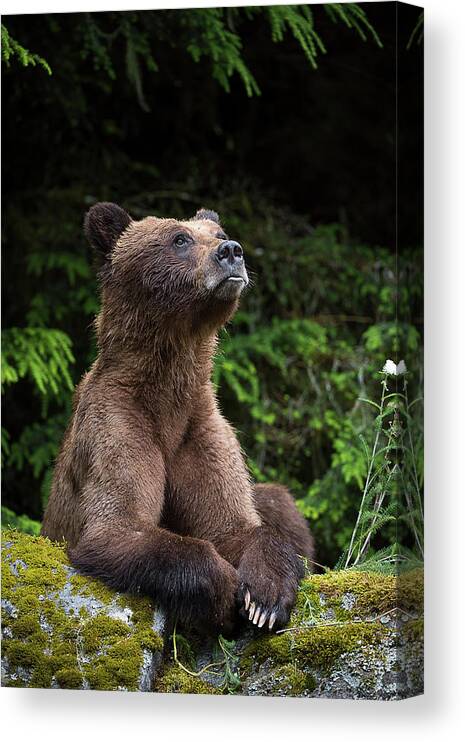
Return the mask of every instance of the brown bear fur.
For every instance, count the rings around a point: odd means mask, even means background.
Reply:
[[[102,309],[96,321],[99,352],[97,360],[76,389],[73,414],[58,457],[42,532],[52,539],[67,539],[71,562],[84,573],[101,578],[116,589],[147,593],[175,616],[209,630],[223,631],[230,626],[237,607],[257,624],[277,627],[287,623],[303,568],[301,556],[313,558],[312,538],[289,493],[282,486],[252,485],[236,435],[219,410],[210,378],[217,331],[235,312],[241,292],[248,280],[240,246],[227,240],[215,212],[201,210],[190,222],[150,217],[134,222],[119,206],[104,203],[92,207],[85,218],[85,231],[97,254],[102,290]]]

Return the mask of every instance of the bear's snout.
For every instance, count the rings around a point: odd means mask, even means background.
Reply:
[[[231,266],[243,264],[243,250],[241,246],[238,242],[228,240],[220,243],[217,249],[216,254],[217,259],[222,266]]]
[[[225,240],[220,242],[211,255],[212,261],[207,272],[206,285],[209,290],[213,291],[216,297],[228,301],[233,301],[238,298],[242,291],[248,284],[249,280],[245,266],[243,250],[241,245],[238,242],[230,240]]]

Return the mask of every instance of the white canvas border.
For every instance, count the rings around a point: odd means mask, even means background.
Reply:
[[[307,699],[218,698],[108,693],[101,692],[1,689],[0,700],[2,732],[7,740],[37,739],[58,740],[156,738],[170,737],[190,740],[246,740],[313,739],[356,741],[375,738],[377,742],[398,740],[458,739],[463,706],[463,577],[461,573],[465,485],[462,462],[465,454],[463,377],[465,366],[464,341],[465,300],[464,219],[464,137],[465,125],[464,76],[464,39],[465,4],[460,0],[423,0],[426,11],[426,234],[425,255],[426,277],[426,415],[427,437],[426,462],[427,488],[427,652],[425,696],[400,703],[361,702]],[[64,3],[59,0],[5,0],[2,5],[3,14],[117,9],[215,6],[219,2],[119,2],[115,0],[83,0]],[[256,2],[225,2],[221,5],[261,4]]]

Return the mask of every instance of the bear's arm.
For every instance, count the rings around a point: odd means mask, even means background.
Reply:
[[[157,604],[184,623],[194,624],[198,629],[228,631],[231,626],[238,583],[236,570],[221,557],[210,542],[199,539],[184,537],[159,527],[145,525],[138,529],[130,518],[116,521],[97,521],[88,526],[76,546],[70,550],[70,560],[77,569],[83,573],[101,579],[114,589],[122,592],[139,593],[151,596]]]
[[[184,531],[212,541],[220,555],[237,568],[239,581],[238,600],[243,606],[243,613],[261,627],[267,623],[271,628],[285,626],[295,600],[299,581],[304,572],[301,556],[310,557],[313,553],[312,541],[305,521],[297,511],[292,496],[282,487],[254,487],[251,483],[237,437],[216,406],[207,399],[200,410],[190,421],[188,434],[172,465],[166,468],[171,510],[175,513]]]
[[[237,571],[219,555],[212,544],[202,539],[181,536],[158,526],[162,514],[165,483],[165,472],[162,454],[150,438],[130,425],[124,426],[118,418],[118,437],[111,433],[108,425],[100,429],[101,437],[80,500],[81,515],[84,524],[79,540],[69,551],[70,559],[74,566],[85,574],[99,578],[116,590],[149,594],[161,606],[184,621],[224,630],[228,627],[237,588]]]

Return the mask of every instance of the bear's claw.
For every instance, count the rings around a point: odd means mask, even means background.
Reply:
[[[263,606],[261,604],[257,604],[253,601],[251,601],[250,593],[247,589],[244,599],[245,610],[248,611],[248,620],[250,621],[259,628],[262,628],[268,620],[268,627],[271,631],[277,619],[277,611],[272,609],[271,613]]]
[[[262,609],[260,604],[258,604],[257,608],[256,608],[252,622],[255,626],[256,624],[257,626],[260,615]]]

